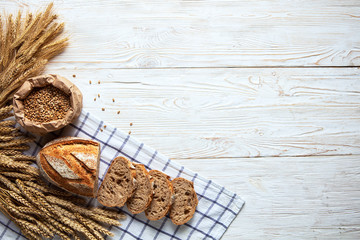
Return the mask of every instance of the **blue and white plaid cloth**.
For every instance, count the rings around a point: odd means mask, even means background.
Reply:
[[[202,177],[195,173],[172,161],[160,153],[138,141],[134,138],[94,117],[88,113],[82,112],[79,118],[72,124],[57,132],[50,134],[52,138],[62,136],[75,136],[93,139],[101,143],[101,158],[99,178],[101,182],[109,166],[112,159],[120,155],[124,156],[137,163],[144,164],[148,169],[154,169],[161,170],[172,178],[181,177],[185,178],[194,182],[194,186],[198,196],[199,202],[195,213],[192,219],[183,225],[177,226],[172,223],[168,216],[158,221],[150,221],[145,217],[144,213],[134,215],[129,212],[126,207],[122,208],[123,212],[127,215],[127,219],[121,222],[123,226],[117,227],[112,227],[111,231],[116,235],[112,237],[106,239],[143,239],[147,240],[152,239],[158,239],[162,240],[171,239],[183,240],[192,239],[220,239],[231,223],[240,211],[244,203],[242,199],[234,193],[215,183]],[[0,213],[0,239],[25,239],[15,224],[8,220],[4,215]],[[39,137],[28,152],[34,156],[40,149],[50,138]],[[90,204],[97,205],[97,201],[91,199]]]

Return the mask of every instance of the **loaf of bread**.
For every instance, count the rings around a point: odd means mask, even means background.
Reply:
[[[158,220],[164,217],[168,212],[170,208],[172,203],[173,189],[171,182],[169,181],[170,177],[163,173],[157,170],[152,170],[148,172],[154,181],[153,184],[153,198],[149,206],[145,211],[146,217],[150,220]]]
[[[135,168],[129,160],[123,157],[118,157],[113,160],[106,173],[103,181],[99,189],[97,198],[100,203],[105,206],[110,207],[122,207],[131,196],[136,188],[136,180],[134,180],[136,173]]]
[[[126,204],[128,209],[131,213],[136,214],[143,212],[150,204],[152,200],[153,194],[153,187],[152,189],[153,177],[151,180],[148,172],[142,164],[137,164],[133,163],[134,166],[136,170],[136,177],[137,187],[134,192],[134,193],[131,198],[130,197]]]
[[[95,198],[98,186],[98,180],[100,152],[100,145],[98,142],[82,138],[72,137],[66,137],[54,140],[46,144],[37,155],[37,161],[41,174],[50,182],[66,190],[76,194]]]
[[[174,190],[174,201],[170,211],[170,217],[173,223],[177,225],[181,225],[187,222],[192,218],[197,206],[198,202],[197,196],[193,186],[193,182],[187,180],[183,178],[176,178],[171,182]]]

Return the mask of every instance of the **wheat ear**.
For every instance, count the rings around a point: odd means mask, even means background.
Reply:
[[[121,225],[119,221],[117,220],[115,220],[111,218],[106,217],[102,215],[93,214],[88,217],[96,221],[108,224],[110,225],[119,226]]]
[[[6,187],[10,190],[18,194],[21,194],[21,191],[16,187],[17,186],[5,177],[1,175],[0,176],[0,182]]]
[[[105,216],[111,218],[115,219],[122,220],[126,219],[126,215],[123,213],[119,211],[115,210],[106,209],[100,208],[91,208],[91,212],[92,211],[95,213],[97,213]]]
[[[27,155],[19,154],[17,155],[10,156],[13,160],[18,161],[29,161],[34,162],[36,161],[36,157]]]
[[[82,217],[79,213],[76,213],[75,216],[80,219],[81,219],[82,222],[86,224],[86,226],[92,229],[95,229],[99,231],[99,232],[109,236],[114,236],[114,234],[99,224],[92,220],[91,219]]]
[[[11,157],[4,155],[0,155],[0,166],[5,167],[11,169],[15,169],[19,170],[20,169],[25,169],[30,167],[28,166],[30,165],[19,162],[14,161]]]
[[[39,235],[34,233],[29,230],[23,229],[21,229],[22,232],[27,239],[32,240],[43,240]]]
[[[66,196],[71,196],[72,194],[68,192],[60,190],[55,190],[57,189],[50,188],[47,186],[40,185],[34,182],[28,181],[24,183],[32,188],[37,189],[41,191],[46,193],[50,193],[55,195]]]
[[[2,176],[12,178],[19,179],[27,181],[34,179],[34,177],[30,175],[25,174],[16,172],[9,172],[1,171],[0,173]]]
[[[20,151],[12,150],[6,150],[0,149],[0,155],[12,156],[14,155],[21,154],[21,153]]]
[[[96,228],[91,227],[83,216],[80,215],[82,214],[76,213],[75,214],[75,215],[79,222],[91,232],[97,240],[104,240],[104,238],[100,233],[100,232],[95,229]]]

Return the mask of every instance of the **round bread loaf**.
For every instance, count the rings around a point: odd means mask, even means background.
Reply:
[[[75,137],[66,137],[62,138],[59,138],[49,142],[43,147],[37,155],[37,163],[41,173],[49,182],[58,186],[72,193],[89,197],[95,197],[98,186],[98,182],[100,151],[100,144],[96,141]]]

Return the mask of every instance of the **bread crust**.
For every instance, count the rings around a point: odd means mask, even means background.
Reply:
[[[137,183],[135,179],[136,175],[136,170],[135,170],[133,165],[132,164],[127,158],[121,156],[114,159],[113,159],[110,165],[102,183],[100,186],[97,196],[97,200],[103,205],[109,207],[120,207],[124,206],[126,202],[133,194],[136,188]],[[126,161],[128,170],[129,170],[130,174],[130,179],[131,179],[129,183],[130,185],[130,191],[128,195],[124,196],[120,199],[114,204],[110,204],[107,202],[102,200],[101,196],[104,194],[105,188],[104,190],[105,186],[109,180],[110,178],[109,173],[114,165],[118,162],[116,161],[120,161],[122,160]]]
[[[194,201],[194,205],[190,206],[192,207],[189,213],[188,212],[188,217],[181,221],[180,222],[175,219],[174,216],[175,209],[173,209],[176,201],[177,201],[175,197],[174,202],[170,211],[170,218],[172,222],[176,225],[180,225],[184,224],[190,220],[193,216],[195,212],[196,208],[198,204],[198,200],[197,195],[194,188],[193,182],[190,181],[186,179],[179,177],[172,180],[173,187],[175,185],[174,183],[178,181],[183,181],[191,185],[191,193],[194,197],[195,203]],[[174,187],[174,196],[176,196],[176,190]]]
[[[149,173],[150,176],[157,174],[159,174],[165,177],[166,179],[167,187],[170,192],[170,196],[172,197],[174,193],[172,184],[170,180],[170,177],[162,172],[157,170],[150,170]],[[166,207],[166,210],[163,214],[156,217],[152,217],[149,213],[148,215],[148,211],[151,206],[151,204],[145,211],[145,216],[150,220],[158,220],[164,217],[169,211],[171,207],[172,203],[172,199],[170,199],[169,203]],[[153,200],[154,202],[154,197]]]
[[[134,168],[139,167],[143,173],[144,173],[148,180],[150,184],[150,188],[151,190],[149,195],[147,196],[148,200],[142,208],[138,210],[137,211],[131,208],[129,202],[131,199],[130,197],[127,202],[127,204],[126,202],[129,211],[133,214],[137,214],[142,212],[146,210],[150,204],[153,198],[153,190],[152,185],[154,181],[154,179],[150,178],[149,172],[146,170],[145,166],[141,164],[137,164],[133,163],[133,165],[136,167]],[[137,178],[138,188],[140,183],[138,179]],[[134,194],[136,191],[135,189]],[[135,170],[136,172],[136,169]]]
[[[100,151],[100,144],[95,141],[83,138],[75,137],[62,137],[49,142],[40,150],[36,157],[37,164],[43,177],[51,183],[63,189],[76,194],[89,197],[95,197],[98,186],[98,182]],[[95,156],[97,161],[93,165],[97,167],[92,171],[88,171],[82,167],[80,161],[70,156],[72,151],[81,152],[86,152]],[[78,176],[78,178],[68,179],[63,177],[67,174],[63,175],[54,168],[55,165],[51,165],[50,159],[56,159],[58,164],[62,163],[61,167],[71,171]]]

